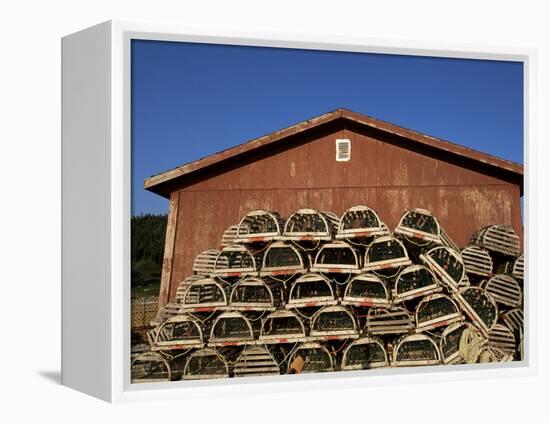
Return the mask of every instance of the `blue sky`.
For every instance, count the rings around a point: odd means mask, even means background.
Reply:
[[[523,164],[523,63],[373,54],[231,46],[157,41],[133,40],[132,45],[132,213],[166,213],[168,208],[168,201],[143,189],[143,182],[147,177],[338,108],[343,107]]]

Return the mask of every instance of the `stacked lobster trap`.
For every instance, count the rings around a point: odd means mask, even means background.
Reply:
[[[178,287],[174,299],[159,311],[147,336],[149,345],[132,359],[132,382],[206,379],[400,367],[521,360],[523,356],[523,277],[524,263],[519,237],[510,226],[494,225],[483,228],[472,235],[469,245],[461,250],[444,231],[436,217],[424,209],[406,210],[393,233],[374,210],[364,205],[350,207],[340,218],[334,213],[305,208],[298,210],[285,219],[275,211],[253,210],[221,234],[220,244],[197,254],[192,273]]]

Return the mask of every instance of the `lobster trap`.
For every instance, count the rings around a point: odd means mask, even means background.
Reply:
[[[524,313],[522,309],[516,308],[502,314],[502,320],[505,325],[514,333],[519,334],[524,328]]]
[[[276,359],[265,345],[258,345],[245,347],[239,358],[235,363],[233,367],[233,373],[234,377],[278,375],[280,375],[280,370],[279,365]]]
[[[486,344],[487,340],[483,337],[480,331],[471,324],[466,322],[457,322],[445,328],[440,339],[440,348],[443,364],[452,364],[467,363],[471,364],[476,362],[482,346]]]
[[[497,322],[490,330],[489,333],[489,338],[488,345],[493,348],[497,349],[507,354],[515,355],[516,349],[516,339],[514,333],[506,326]]]
[[[391,301],[390,294],[385,283],[377,275],[368,273],[366,274],[361,274],[356,276],[347,284],[341,304],[359,307],[391,307]]]
[[[193,268],[193,273],[197,275],[209,276],[214,272],[216,260],[219,254],[219,251],[214,249],[210,249],[201,252],[197,255],[194,261]]]
[[[397,367],[410,366],[418,366],[437,365],[441,363],[441,356],[438,345],[436,343],[432,338],[424,334],[414,334],[400,338],[393,352],[393,365]]]
[[[214,349],[210,348],[202,348],[192,353],[189,357],[185,366],[182,378],[184,380],[197,380],[204,379],[227,378],[229,377],[229,369],[228,364],[224,357]]]
[[[263,257],[263,261],[260,273],[261,276],[267,276],[290,275],[305,273],[309,264],[295,246],[282,242],[274,242],[267,248]]]
[[[464,265],[466,273],[486,277],[491,277],[493,270],[493,261],[491,256],[487,250],[476,246],[468,246],[460,252]]]
[[[265,343],[289,343],[303,341],[306,337],[306,329],[304,324],[300,317],[290,310],[279,310],[272,313],[263,320],[259,340]]]
[[[310,336],[329,341],[330,340],[356,338],[359,336],[358,326],[355,318],[351,312],[344,306],[330,306],[319,309],[312,317],[311,324]]]
[[[217,310],[224,309],[228,304],[228,295],[229,285],[221,281],[210,278],[204,278],[193,281],[185,292],[181,308],[188,312],[211,312]]]
[[[496,303],[509,307],[515,308],[521,306],[522,302],[522,289],[514,278],[503,274],[498,274],[489,279],[485,287],[486,292],[494,299]]]
[[[246,215],[239,223],[237,231],[236,242],[243,243],[270,242],[281,236],[284,226],[284,221],[278,213],[262,210],[255,210],[246,214]]]
[[[449,297],[443,294],[436,294],[423,298],[421,302],[418,304],[415,315],[416,325],[416,331],[420,332],[428,330],[432,330],[443,326],[447,326],[454,323],[462,321],[464,319],[456,303]]]
[[[511,226],[505,225],[492,225],[483,228],[472,235],[470,243],[481,247],[504,255],[517,257],[521,254],[520,239]]]
[[[342,359],[341,370],[356,370],[380,368],[387,367],[389,363],[386,350],[382,341],[378,338],[373,338],[368,337],[355,340],[344,350]]]
[[[514,262],[512,271],[512,275],[516,280],[523,281],[524,277],[524,256],[523,254],[517,258]]]
[[[293,282],[291,286],[286,307],[287,308],[316,307],[338,304],[338,300],[335,292],[329,280],[321,274],[315,274],[309,273],[299,277]]]
[[[141,383],[160,382],[171,381],[171,371],[169,363],[162,355],[157,352],[148,351],[138,355],[134,358],[131,364],[131,383]]]
[[[341,239],[366,238],[371,238],[377,236],[388,235],[387,228],[384,228],[382,223],[375,211],[366,206],[360,205],[349,208],[344,214],[343,214],[338,227],[336,238]]]
[[[256,259],[253,253],[245,247],[240,245],[231,245],[223,248],[216,258],[213,275],[219,277],[230,277],[257,276],[258,271]]]
[[[172,350],[192,348],[199,348],[203,346],[204,342],[203,328],[197,319],[189,315],[182,315],[170,318],[153,330],[152,350]]]
[[[229,306],[228,308],[232,310],[249,311],[274,311],[283,301],[283,288],[280,282],[253,277],[249,277],[241,280],[234,285],[230,295]]]
[[[445,285],[453,291],[457,291],[460,283],[464,277],[465,271],[464,264],[460,255],[458,252],[448,247],[435,247],[425,253],[420,255],[420,259],[436,274]]]
[[[287,220],[284,229],[282,238],[286,240],[301,241],[323,241],[332,240],[337,230],[339,222],[339,218],[334,214],[330,212],[321,212],[311,209],[300,209],[292,214]]]
[[[373,271],[383,277],[387,277],[395,275],[401,266],[407,266],[411,264],[406,248],[400,240],[391,236],[384,236],[375,239],[368,249],[366,250],[363,268],[366,271]]]
[[[259,319],[250,319],[241,313],[232,311],[233,312],[224,312],[217,317],[212,325],[208,346],[234,346],[252,344],[258,335],[260,327],[260,323]]]
[[[232,225],[227,228],[224,232],[222,236],[221,243],[221,247],[224,248],[233,245],[237,242],[237,234],[239,225],[238,224],[236,225]]]
[[[174,301],[166,304],[158,310],[155,318],[150,322],[151,326],[157,326],[167,319],[171,317],[177,316],[182,314],[186,312],[182,307],[183,301],[185,294],[189,287],[194,281],[204,279],[204,276],[195,275],[191,275],[179,284],[176,291],[176,295]]]
[[[442,290],[437,281],[436,277],[430,269],[421,265],[412,265],[402,270],[396,279],[395,283],[393,299],[394,302],[401,302],[406,301],[423,296],[429,295]]]
[[[459,305],[459,306],[471,319],[475,326],[479,328],[484,336],[488,337],[489,332],[496,322],[498,315],[498,311],[497,306],[492,297],[481,288],[477,287],[471,287],[452,295]]]
[[[326,244],[321,247],[315,256],[314,263],[310,270],[311,272],[330,273],[361,273],[361,259],[356,250],[347,243],[343,241],[338,241]]]
[[[440,236],[441,230],[438,220],[428,211],[423,209],[417,208],[405,212],[396,228],[395,227],[394,233],[401,235],[410,242],[416,245],[441,244],[442,242]]]
[[[296,373],[312,373],[334,371],[335,364],[331,355],[327,349],[319,343],[313,342],[307,342],[309,343],[300,344],[294,351],[289,361],[287,371],[289,374]]]
[[[405,308],[397,306],[394,306],[389,309],[373,307],[369,309],[367,316],[366,327],[366,333],[368,336],[377,335],[390,335],[410,333],[414,333],[414,325],[409,314]]]

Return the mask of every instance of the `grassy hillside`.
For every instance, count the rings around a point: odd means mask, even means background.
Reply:
[[[160,285],[160,281],[164,249],[167,215],[161,215],[143,214],[145,215],[133,216],[131,220],[131,274],[132,296],[143,296],[158,295]]]

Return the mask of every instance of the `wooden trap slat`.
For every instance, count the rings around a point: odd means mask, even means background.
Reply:
[[[506,275],[500,274],[492,277],[485,286],[485,289],[497,303],[516,308],[522,305],[522,290],[521,288],[515,279]]]
[[[489,332],[489,341],[488,345],[492,347],[502,351],[508,354],[514,354],[516,350],[516,340],[513,332],[509,328],[502,324],[498,323],[493,326]]]
[[[475,246],[469,246],[461,251],[461,256],[464,263],[464,266],[467,273],[473,274],[486,277],[491,277],[493,270],[493,261],[488,251],[482,248]]]
[[[372,307],[367,313],[366,331],[367,335],[380,335],[395,334],[412,333],[414,330],[414,325],[408,312],[402,307],[395,306],[390,309]]]

